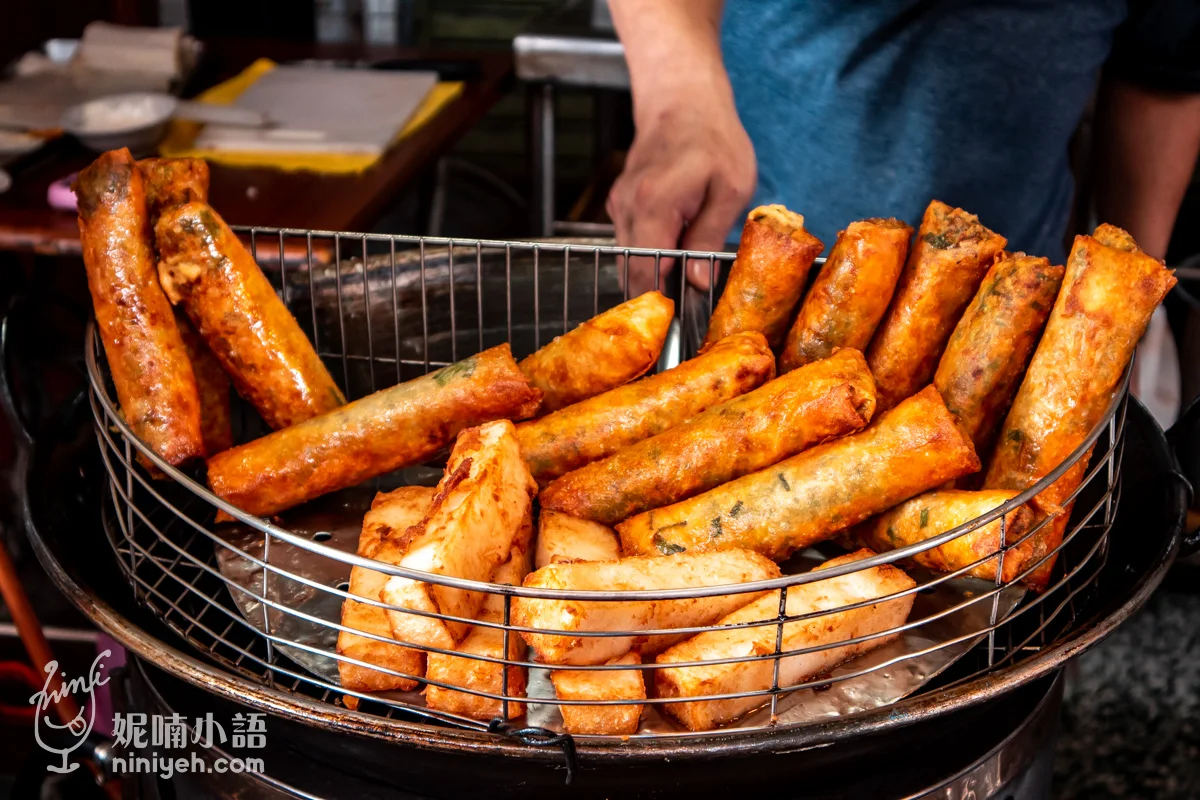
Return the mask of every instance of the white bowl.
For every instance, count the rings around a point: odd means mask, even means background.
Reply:
[[[148,151],[160,141],[166,129],[166,125],[176,109],[177,99],[165,93],[136,92],[99,98],[72,106],[64,112],[61,123],[64,130],[77,138],[88,148],[98,152],[127,147],[132,151]]]

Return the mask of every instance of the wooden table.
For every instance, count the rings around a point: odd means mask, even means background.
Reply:
[[[489,110],[505,88],[513,69],[509,52],[473,54],[402,48],[371,48],[250,40],[217,40],[205,42],[205,57],[184,94],[190,95],[238,73],[259,56],[285,62],[314,58],[400,68],[437,70],[445,80],[464,80],[464,91],[429,122],[388,151],[379,163],[361,175],[333,176],[255,168],[245,169],[212,165],[210,201],[230,223],[340,231],[368,231],[392,198],[421,174]],[[66,138],[9,167],[14,187],[0,197],[0,250],[69,256],[80,252],[75,214],[53,210],[46,202],[47,185],[87,165],[95,156]]]

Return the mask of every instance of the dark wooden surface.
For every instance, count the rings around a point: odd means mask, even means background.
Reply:
[[[443,108],[436,117],[388,151],[380,162],[362,175],[327,176],[310,173],[212,166],[211,203],[229,223],[341,231],[368,231],[392,198],[416,178],[491,108],[511,76],[511,56],[506,52],[465,54],[414,49],[316,45],[266,40],[216,40],[206,42],[206,55],[184,94],[192,94],[236,74],[259,56],[283,62],[312,58],[332,59],[398,68],[438,70],[444,80],[464,80],[463,94]],[[0,197],[0,250],[72,255],[80,250],[75,215],[51,209],[45,200],[48,184],[84,167],[95,156],[66,138],[52,143],[36,154],[10,166],[14,187]]]

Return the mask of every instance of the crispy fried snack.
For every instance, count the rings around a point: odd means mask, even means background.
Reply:
[[[853,528],[853,537],[864,546],[883,552],[925,541],[981,516],[1015,497],[1019,492],[1010,490],[963,491],[943,490],[923,494]],[[982,527],[910,558],[913,562],[940,572],[954,572],[1000,551],[1001,520],[997,519]],[[1012,546],[1029,532],[1036,520],[1035,514],[1024,504],[1004,515],[1004,541]],[[1033,538],[1029,538],[1004,553],[1002,582],[1008,584],[1025,569],[1032,551]],[[998,558],[993,558],[971,569],[968,574],[987,580],[995,580]]]
[[[505,344],[485,351],[430,374],[368,396],[326,414],[221,453],[208,460],[208,482],[214,493],[246,512],[263,516],[273,514],[321,495],[432,457],[463,429],[496,419],[526,417],[536,409],[541,394],[528,385]]]
[[[1077,448],[1103,416],[1153,312],[1177,280],[1163,264],[1142,252],[1127,232],[1110,225],[1100,225],[1092,236],[1077,236],[1067,263],[1064,279],[1042,337],[1002,429],[984,484],[985,488],[1024,490],[1040,480]],[[1036,591],[1046,588],[1056,557],[1049,555],[1060,546],[1072,503],[1069,499],[1082,483],[1089,459],[1086,455],[1034,500],[1046,513],[1062,508],[1064,513],[1044,526],[1035,537],[1034,562],[1050,556],[1026,581]]]
[[[989,452],[1003,417],[1020,383],[1061,285],[1064,267],[1051,266],[1047,258],[1001,253],[985,277],[979,290],[952,333],[934,377],[934,383],[961,427],[971,438],[981,459]]]
[[[426,518],[409,533],[410,539],[399,566],[432,574],[488,582],[497,567],[510,556],[515,544],[523,551],[521,536],[531,514],[531,501],[537,489],[520,455],[511,421],[503,420],[462,431],[456,442]],[[486,594],[392,575],[381,592],[380,599],[396,607],[472,619],[480,612]],[[393,638],[399,642],[453,650],[472,628],[469,623],[422,616],[395,609],[387,611]]]
[[[230,382],[222,367],[183,311],[176,307],[175,320],[192,364],[200,404],[202,433],[206,455],[213,455],[232,446]],[[208,164],[203,160],[191,158],[172,159],[150,158],[137,161],[137,169],[142,174],[146,193],[146,204],[152,231],[164,209],[192,201],[207,202],[209,182]]]
[[[852,223],[840,233],[828,259],[819,273],[790,330],[779,360],[779,372],[785,373],[804,365],[827,357],[840,346],[865,351],[891,299],[907,255],[912,228],[897,219],[874,218]]]
[[[878,385],[880,410],[888,409],[930,383],[950,335],[995,257],[1008,241],[982,225],[974,215],[934,200],[926,210],[916,240],[889,307],[867,351],[867,361]]]
[[[165,209],[155,228],[159,256],[159,276],[164,289],[174,305],[180,303],[241,394],[252,403],[269,426],[276,430],[294,425],[343,405],[346,400],[299,326],[241,242],[211,207],[197,201]]]
[[[646,700],[646,691],[642,671],[638,669],[623,670],[552,670],[549,674],[559,700]],[[559,705],[564,727],[567,733],[589,735],[631,735],[637,732],[643,707],[641,703],[625,705]],[[608,661],[608,665],[640,666],[642,660],[638,654],[630,652]]]
[[[822,242],[804,229],[804,217],[779,205],[759,206],[749,212],[726,287],[710,320],[703,350],[733,334],[744,331],[760,331],[772,347],[778,346],[787,328],[788,321],[802,296],[811,266],[824,247]]]
[[[868,423],[874,410],[874,384],[861,352],[844,348],[830,357],[773,380],[748,393],[714,407],[673,428],[567,474],[550,483],[540,494],[541,506],[611,525],[640,512],[679,501],[766,467],[818,443],[860,429]]]
[[[760,593],[746,592],[711,597],[652,601],[591,601],[521,598],[513,600],[512,619],[516,626],[571,632],[561,635],[545,633],[521,633],[543,663],[577,666],[603,663],[636,647],[644,655],[661,651],[683,637],[667,634],[640,637],[631,632],[706,625],[755,599]],[[528,587],[581,590],[621,591],[733,585],[780,576],[777,565],[750,551],[730,550],[718,553],[690,554],[669,558],[649,557],[607,562],[551,563],[528,576],[523,583]],[[630,631],[630,636],[587,636],[588,631]]]
[[[543,507],[540,514],[534,566],[538,569],[548,564],[563,561],[607,561],[620,559],[621,553],[620,542],[614,531],[605,525],[578,518]]]
[[[204,454],[199,395],[193,369],[166,296],[159,283],[142,175],[127,148],[104,153],[79,174],[74,187],[78,199],[80,239],[96,320],[123,416],[136,436],[167,462],[175,466]]]
[[[210,179],[208,164],[202,159],[192,158],[148,158],[137,161],[137,167],[143,176],[146,192],[147,207],[153,227],[165,209],[190,202],[207,202]]]
[[[527,682],[525,667],[515,664],[506,665],[496,662],[480,660],[479,656],[505,659],[504,629],[475,625],[455,650],[462,655],[449,655],[433,652],[428,653],[426,677],[431,681],[512,698],[524,696]],[[503,716],[504,702],[468,692],[446,688],[430,683],[425,690],[425,700],[428,707],[484,721]],[[532,542],[532,520],[528,516],[522,523],[508,559],[493,572],[489,581],[494,584],[519,585],[529,571]],[[504,597],[499,594],[487,594],[476,618],[482,622],[504,623]],[[520,661],[525,655],[525,642],[515,633],[510,633],[507,659]],[[524,714],[525,704],[509,700],[507,718],[515,718]],[[504,681],[507,668],[507,687]]]
[[[383,667],[413,677],[404,678],[341,660],[338,665],[341,684],[345,689],[362,692],[414,689],[426,669],[423,652],[339,630],[336,652],[344,656]],[[357,550],[358,555],[395,565],[399,563],[407,543],[406,531],[424,518],[435,493],[434,488],[413,486],[378,494],[364,520]],[[392,637],[386,611],[383,607],[347,600],[343,601],[341,620],[343,626],[381,637]],[[355,565],[351,570],[348,593],[378,601],[389,575]]]
[[[674,312],[674,303],[659,292],[651,291],[627,301],[583,323],[572,331],[558,337],[518,364],[533,386],[544,392],[540,413],[549,413],[620,386],[642,375],[655,365],[664,344]]]
[[[968,438],[958,429],[936,389],[931,386],[884,414],[865,430],[813,448],[773,466],[738,479],[693,498],[632,517],[617,526],[625,554],[662,554],[746,548],[778,561],[805,547],[828,538],[838,531],[946,481],[979,470],[980,463]]]
[[[727,338],[709,348],[706,352],[669,370],[618,388],[519,426],[517,431],[523,453],[535,478],[544,482],[662,432],[709,408],[757,387],[774,376],[774,357],[761,333],[743,332]]]
[[[769,701],[769,694],[722,700],[704,700],[707,696],[769,690],[773,685],[774,659],[685,667],[668,667],[671,663],[713,660],[774,654],[780,625],[768,625],[727,631],[713,630],[700,633],[656,657],[655,684],[657,696],[665,698],[698,698],[687,702],[665,703],[661,707],[692,731],[710,730]],[[906,622],[915,596],[911,594],[878,603],[782,624],[782,653],[823,646],[828,648],[780,659],[779,687],[793,686],[829,672],[838,665],[893,641],[899,634],[886,634],[854,644],[838,646],[838,642],[891,630]],[[886,564],[836,577],[788,588],[785,611],[789,617],[835,609],[911,589],[917,584],[899,569]],[[717,626],[778,619],[781,592],[774,591],[718,621]],[[875,555],[870,550],[862,550],[823,563],[817,569],[831,568]]]

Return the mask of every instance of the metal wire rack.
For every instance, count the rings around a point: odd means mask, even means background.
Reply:
[[[923,542],[842,566],[734,586],[635,592],[569,591],[490,584],[422,573],[363,558],[278,523],[247,515],[211,494],[196,473],[179,471],[162,461],[132,434],[119,412],[95,331],[89,331],[87,361],[97,436],[110,481],[102,517],[113,551],[138,600],[192,646],[228,669],[278,690],[341,707],[349,696],[361,701],[360,712],[486,730],[509,718],[510,702],[552,708],[563,705],[630,705],[630,700],[570,700],[519,695],[510,689],[507,666],[545,670],[526,658],[467,656],[498,665],[504,677],[500,692],[412,678],[498,702],[498,720],[480,720],[427,707],[416,694],[369,694],[349,691],[311,667],[311,659],[347,660],[386,674],[401,675],[388,668],[337,654],[329,644],[339,629],[393,644],[390,639],[343,627],[336,612],[346,598],[382,608],[500,629],[506,657],[521,632],[578,635],[571,632],[524,628],[511,623],[514,598],[566,599],[617,602],[690,598],[779,590],[779,616],[730,627],[776,627],[775,652],[713,661],[672,663],[672,667],[773,661],[770,687],[687,700],[759,698],[765,711],[751,727],[787,725],[778,715],[784,697],[804,689],[821,690],[955,647],[962,660],[940,680],[940,689],[1029,657],[1070,631],[1078,602],[1103,568],[1119,495],[1127,377],[1103,419],[1071,457],[1035,486],[976,520]],[[352,399],[406,380],[501,342],[510,342],[518,358],[624,297],[632,269],[670,280],[683,298],[677,305],[682,336],[677,357],[688,357],[700,342],[719,268],[732,254],[623,249],[591,241],[505,242],[255,228],[243,230],[255,255]],[[1015,605],[1001,601],[1041,560],[1007,583],[1002,580],[1004,554],[1038,532],[1040,524],[1012,543],[1002,529],[1000,551],[948,575],[923,575],[915,588],[838,609],[794,616],[786,614],[788,588],[904,559],[979,529],[1028,501],[1096,446],[1077,499],[1075,515],[1055,553],[1059,565],[1048,589]],[[964,579],[971,568],[997,559],[996,580],[960,594],[953,603],[890,630],[803,650],[783,650],[783,625],[909,595],[930,594]],[[503,621],[486,622],[406,609],[349,594],[345,577],[353,566],[502,597]],[[780,664],[786,658],[885,636],[929,629],[948,619],[957,620],[955,632],[881,661],[853,662],[837,672],[798,684],[780,685]],[[333,582],[316,581],[277,555],[285,549],[333,564]],[[697,259],[709,264],[709,290],[700,293],[686,284],[685,270],[668,268],[679,259]],[[233,539],[212,522],[217,509],[232,515],[253,535],[254,547]],[[709,627],[587,633],[591,636],[644,636],[709,631]],[[250,412],[237,423],[242,441],[263,430]],[[258,579],[235,580],[222,568],[236,560]],[[405,471],[401,482],[436,480],[437,472]],[[153,480],[137,460],[140,454],[171,480]],[[630,668],[600,664],[570,669],[604,671]],[[653,696],[636,702],[652,707],[672,700]],[[427,652],[462,655],[437,648],[411,645]],[[673,729],[672,736],[705,736]]]

